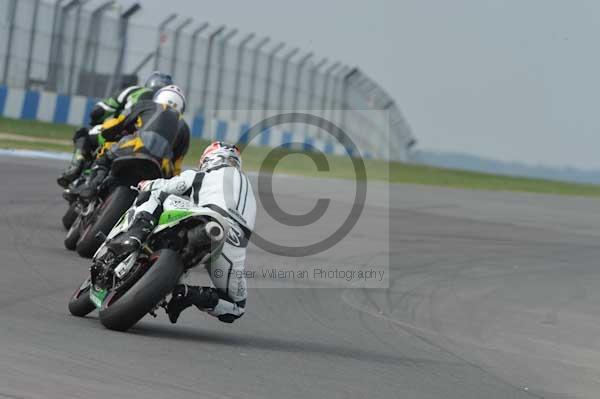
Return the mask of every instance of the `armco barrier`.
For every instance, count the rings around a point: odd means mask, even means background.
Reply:
[[[9,88],[0,84],[0,116],[9,118],[41,121],[79,126],[88,124],[88,114],[98,99],[90,97],[62,95],[50,92]],[[218,119],[211,119],[207,121],[201,113],[192,117],[186,117],[191,128],[193,137],[211,140],[222,140],[232,142],[238,142],[249,127],[248,123]],[[309,137],[297,132],[283,131],[276,128],[270,128],[249,144],[254,145],[276,147],[281,146],[290,148],[290,143],[304,143],[304,148],[313,147],[327,154],[343,155],[347,152],[342,145]]]

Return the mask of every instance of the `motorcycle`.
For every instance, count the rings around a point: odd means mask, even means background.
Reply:
[[[77,190],[78,187],[85,183],[91,172],[91,169],[93,162],[92,160],[84,160],[81,174],[72,182],[69,185],[63,192],[64,199],[68,202],[69,206],[62,218],[63,227],[68,231],[76,220],[79,213],[79,209],[76,202],[77,196],[72,193]],[[102,129],[102,125],[95,125],[89,132],[90,135],[97,135],[101,133]],[[94,157],[97,155],[98,149],[94,150]],[[77,152],[76,148],[72,156],[75,157]],[[73,250],[75,244],[73,244]]]
[[[148,136],[145,141],[147,152],[134,152],[127,155],[117,157],[111,164],[110,172],[98,187],[97,194],[90,199],[85,199],[78,196],[74,208],[77,216],[70,227],[65,237],[64,244],[67,249],[76,250],[81,257],[91,258],[102,242],[97,233],[107,234],[126,210],[130,207],[136,196],[136,192],[130,188],[143,180],[150,180],[163,177],[170,177],[157,159],[162,159],[167,151],[164,143],[155,137],[152,132],[144,132],[140,136]]]
[[[71,314],[78,317],[84,317],[95,309],[99,309],[99,320],[107,329],[125,331],[132,327],[147,314],[157,317],[156,312],[160,307],[166,308],[167,300],[183,273],[190,268],[200,264],[208,264],[210,260],[219,255],[229,231],[229,225],[224,217],[208,207],[197,207],[188,201],[176,196],[169,196],[164,203],[165,208],[171,209],[169,202],[174,203],[177,209],[164,211],[161,215],[157,225],[138,251],[122,254],[114,253],[107,244],[126,233],[134,218],[135,205],[126,212],[110,232],[94,256],[89,276],[74,293],[69,302],[68,308]]]
[[[91,163],[87,163],[84,168],[81,175],[70,184],[68,188],[64,190],[63,195],[64,199],[68,202],[68,208],[62,218],[62,223],[64,228],[68,231],[76,220],[79,213],[77,205],[76,197],[71,194],[72,191],[78,189],[76,188],[85,183],[87,176],[89,176]]]

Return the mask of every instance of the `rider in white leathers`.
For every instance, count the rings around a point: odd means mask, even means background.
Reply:
[[[183,310],[193,305],[224,322],[231,323],[244,314],[247,294],[246,280],[244,276],[244,265],[248,241],[254,227],[256,212],[256,202],[249,180],[241,170],[241,161],[239,151],[235,146],[221,142],[214,142],[206,148],[201,158],[198,170],[188,170],[170,179],[159,179],[141,182],[138,186],[140,193],[137,199],[134,221],[124,239],[109,243],[109,248],[118,251],[138,249],[154,228],[162,211],[200,206],[208,207],[224,216],[229,225],[229,234],[219,257],[206,266],[214,287],[201,287],[182,284],[176,287],[167,308],[170,320],[175,323]]]

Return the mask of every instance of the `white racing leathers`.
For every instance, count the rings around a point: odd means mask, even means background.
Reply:
[[[247,284],[244,275],[244,266],[248,241],[255,224],[256,210],[255,198],[249,180],[242,171],[230,166],[222,166],[203,172],[188,170],[170,179],[157,179],[144,184],[143,191],[149,191],[149,195],[139,195],[136,211],[136,215],[141,212],[148,212],[158,217],[163,211],[197,206],[208,207],[221,214],[229,223],[229,234],[219,257],[206,267],[214,286],[223,294],[216,307],[207,312],[216,317],[229,314],[239,317],[243,314],[247,292]]]

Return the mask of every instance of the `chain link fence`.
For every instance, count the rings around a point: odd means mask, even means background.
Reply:
[[[45,90],[64,94],[103,97],[107,92],[106,87],[115,71],[120,43],[118,10],[106,6],[99,10],[85,10],[82,2],[76,1],[49,3],[39,0],[1,0],[0,5],[1,15],[7,16],[1,20],[0,30],[3,40],[0,49],[0,56],[3,61],[0,70],[1,82],[11,87],[20,88]]]
[[[89,4],[84,0],[61,0],[51,3],[41,0],[0,0],[0,82],[10,87],[49,91],[61,94],[104,97],[123,86],[136,83],[154,70],[168,71],[185,91],[188,99],[188,114],[249,123],[254,123],[276,112],[302,111],[311,113],[333,122],[347,132],[362,152],[377,158],[406,160],[408,151],[415,141],[408,126],[399,109],[385,91],[361,71],[305,52],[268,38],[262,38],[223,26],[217,26],[171,15],[158,26],[147,26],[130,20],[137,9],[125,10],[113,1]],[[304,128],[304,134],[322,140],[323,133],[319,128]],[[374,109],[385,111],[386,118],[372,118]]]

